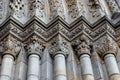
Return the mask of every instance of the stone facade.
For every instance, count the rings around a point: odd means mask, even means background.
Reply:
[[[0,0],[0,80],[120,80],[120,4],[120,0]]]

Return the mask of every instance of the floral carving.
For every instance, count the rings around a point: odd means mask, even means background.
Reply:
[[[28,55],[28,56],[32,54],[36,54],[40,56],[41,57],[44,47],[43,45],[36,36],[32,36],[34,37],[30,38],[30,41],[27,43],[26,48]]]
[[[76,42],[78,42],[77,45],[76,49],[74,50],[76,50],[79,57],[83,54],[87,54],[90,55],[90,44],[89,40],[86,36],[82,35],[78,41]]]
[[[95,43],[95,47],[99,55],[103,57],[102,58],[107,54],[112,54],[116,55],[118,47],[116,42],[108,35],[105,36],[101,38],[96,42]]]
[[[69,53],[68,45],[67,44],[63,39],[60,34],[56,37],[58,38],[56,38],[51,42],[51,46],[49,50],[50,54],[52,54],[53,57],[58,54],[62,54],[65,55],[66,58]]]
[[[6,39],[3,40],[3,45],[2,43],[3,47],[3,55],[8,54],[10,54],[14,56],[12,57],[16,57],[16,54],[17,56],[21,48],[21,43],[19,42],[9,35]]]
[[[13,14],[17,16],[19,18],[21,18],[25,16],[25,3],[21,0],[16,0],[12,2],[10,2],[10,9],[11,9]]]
[[[30,16],[36,15],[40,18],[42,18],[46,16],[45,9],[45,4],[44,0],[30,0],[29,3],[30,13],[31,15]],[[37,15],[36,13],[37,11]]]
[[[68,8],[68,12],[71,18],[75,18],[78,17],[79,13],[79,10],[77,6],[77,0],[66,0],[67,6]]]
[[[100,12],[98,12],[98,9],[100,9],[99,1],[97,0],[89,0],[88,9],[89,7],[89,12],[92,13],[93,18],[94,17],[99,17],[100,16]]]
[[[50,12],[50,19],[51,19],[57,16],[58,15],[62,17],[64,20],[65,18],[63,5],[63,1],[61,0],[49,0],[50,10],[51,14]]]

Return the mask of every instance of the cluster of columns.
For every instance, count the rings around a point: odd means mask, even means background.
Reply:
[[[43,49],[42,44],[39,43],[36,39],[32,39],[30,43],[29,43],[27,47],[28,59],[28,67],[27,80],[40,80],[40,63],[42,51]],[[79,45],[77,48],[77,53],[80,60],[82,73],[83,80],[94,80],[94,78],[92,66],[90,56],[91,56],[90,49],[90,48],[87,42],[83,40]],[[54,59],[54,80],[67,80],[66,66],[66,62],[67,52],[66,48],[64,49],[61,49],[61,45],[63,43],[59,42],[62,43],[60,44],[59,43],[57,47],[53,47],[53,50],[52,55]],[[5,49],[3,53],[2,65],[1,67],[0,80],[11,80],[12,72],[15,58],[15,54],[14,50],[15,48],[11,40],[7,40],[9,41],[6,41]],[[115,52],[107,51],[103,56],[107,71],[108,71],[109,79],[110,80],[120,80],[120,74],[116,60],[115,56]],[[64,48],[64,46],[62,46],[62,48]]]

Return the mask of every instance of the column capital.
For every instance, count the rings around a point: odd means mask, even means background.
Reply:
[[[30,38],[30,41],[27,43],[26,48],[28,55],[29,57],[31,54],[35,54],[41,57],[41,55],[43,52],[44,48],[43,43],[39,41],[39,40],[36,36],[32,36],[34,37]]]
[[[116,42],[108,35],[105,36],[101,38],[101,39],[97,41],[96,46],[97,52],[104,60],[105,55],[110,54],[112,54],[116,56],[118,50],[118,46]]]
[[[54,42],[51,43],[51,46],[49,50],[49,51],[52,56],[53,57],[58,54],[63,54],[66,58],[69,53],[69,51],[67,43],[62,39],[61,35],[58,35],[56,39],[52,41]]]
[[[3,48],[2,52],[2,56],[6,55],[7,54],[12,55],[14,58],[15,59],[17,54],[18,54],[21,48],[21,43],[15,39],[10,35],[9,35],[3,40],[1,46],[2,44],[2,50]]]
[[[86,54],[90,55],[90,43],[88,39],[84,36],[81,36],[79,43],[76,49],[77,53],[77,54],[79,57],[84,54]]]

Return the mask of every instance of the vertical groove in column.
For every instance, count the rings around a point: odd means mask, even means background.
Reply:
[[[13,67],[14,59],[12,55],[4,55],[3,57],[1,69],[1,73],[0,76],[1,74],[0,80],[11,80],[12,69]]]

